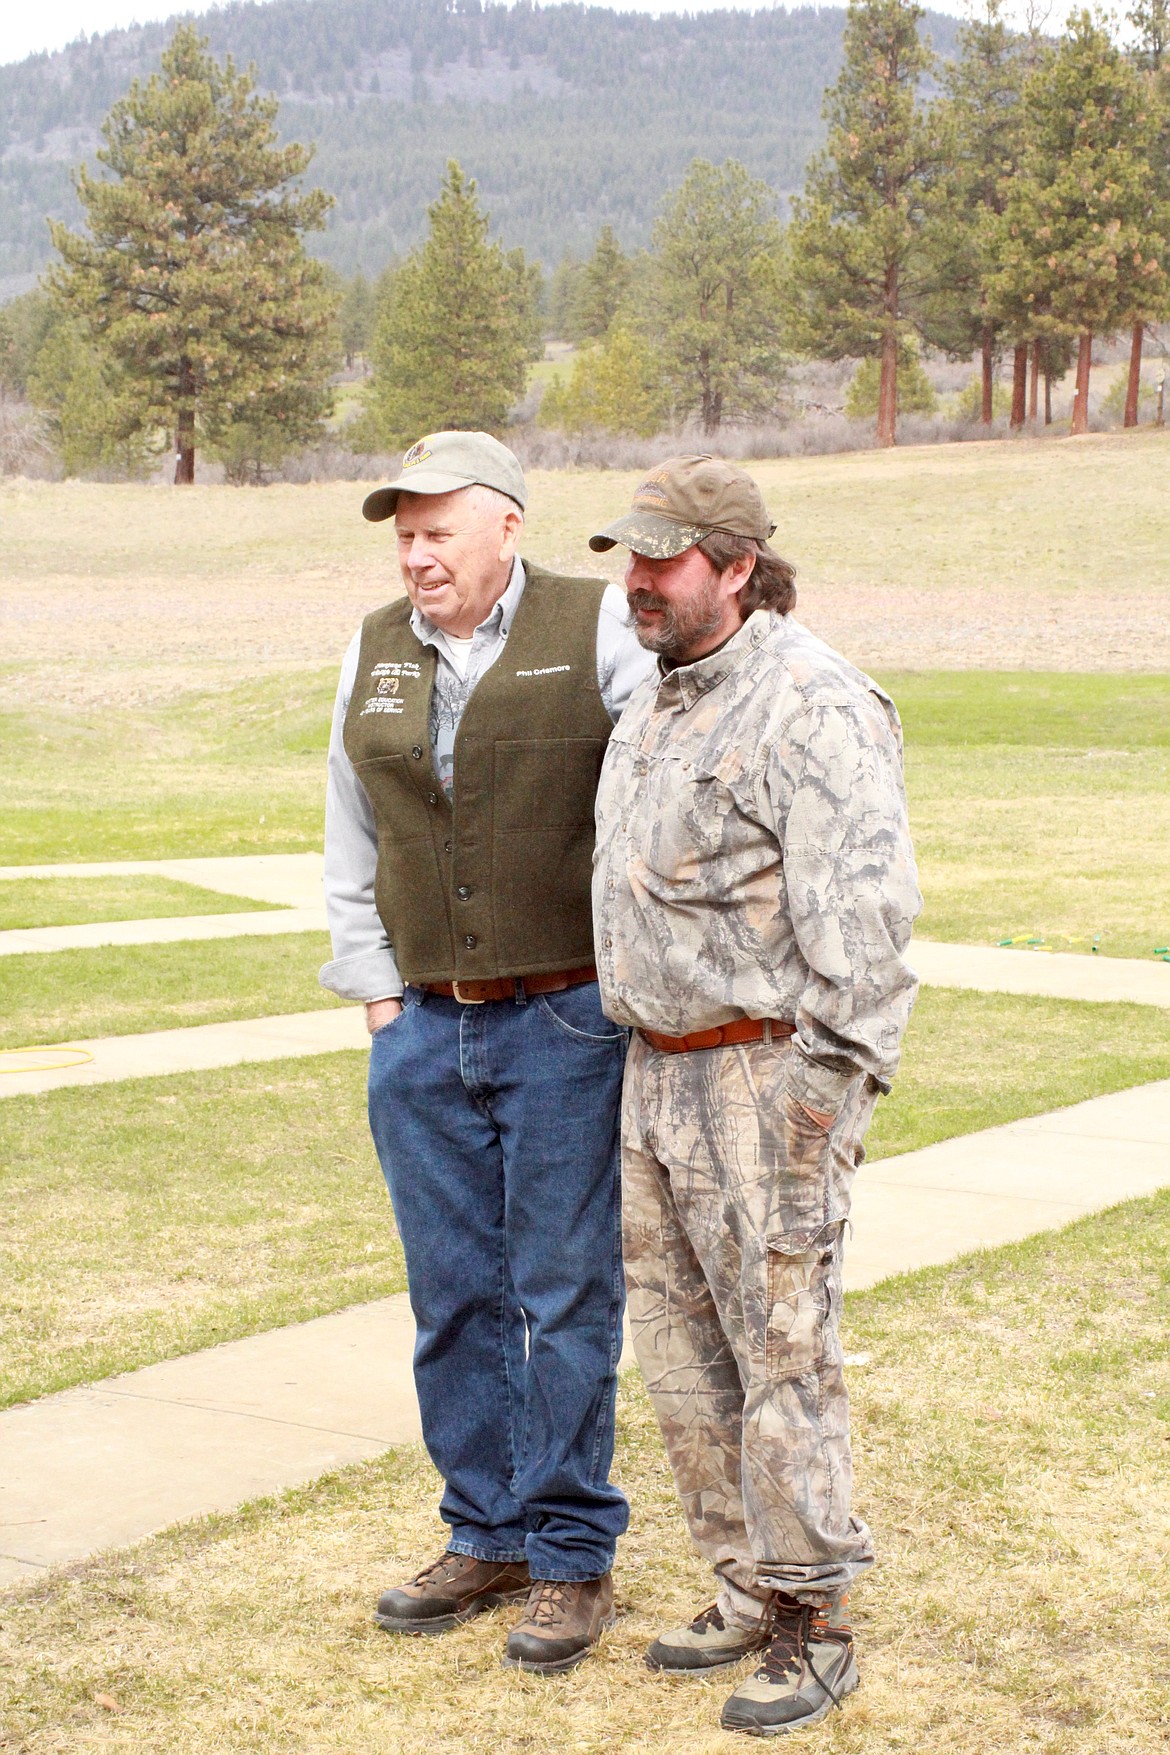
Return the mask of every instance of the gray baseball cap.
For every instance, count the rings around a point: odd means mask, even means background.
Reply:
[[[368,495],[363,503],[362,512],[367,521],[384,521],[394,515],[399,492],[440,495],[478,484],[492,488],[512,498],[523,511],[526,503],[526,486],[520,462],[508,448],[486,432],[450,430],[424,436],[409,448],[402,460],[400,473],[394,481]]]

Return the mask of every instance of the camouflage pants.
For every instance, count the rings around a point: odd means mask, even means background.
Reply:
[[[720,1610],[730,1621],[750,1625],[773,1588],[819,1603],[842,1594],[873,1559],[869,1529],[852,1514],[848,1404],[839,1334],[842,1244],[852,1180],[875,1098],[859,1076],[828,1135],[816,1127],[785,1091],[789,1043],[759,1044],[677,1054],[655,1052],[635,1033],[625,1075],[623,1119],[623,1207],[628,1306],[637,1357],[656,1410],[693,1541],[718,1574]]]

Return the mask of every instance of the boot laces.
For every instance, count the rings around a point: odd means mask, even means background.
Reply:
[[[574,1587],[569,1581],[543,1580],[534,1584],[526,1608],[525,1619],[534,1624],[547,1626],[555,1624],[567,1610]]]
[[[726,1630],[724,1620],[716,1601],[698,1614],[690,1625],[690,1631],[701,1635],[711,1629],[721,1632]]]
[[[467,1564],[467,1557],[448,1550],[422,1569],[410,1582],[414,1585],[424,1585],[432,1583],[445,1582],[456,1575]]]
[[[774,1597],[763,1613],[772,1634],[757,1674],[771,1682],[779,1683],[792,1674],[801,1679],[806,1669],[835,1707],[840,1708],[841,1698],[816,1667],[811,1649],[810,1631],[814,1610],[808,1603],[790,1604]],[[844,1629],[836,1629],[822,1624],[817,1627],[817,1638],[844,1646],[848,1644],[850,1634]]]

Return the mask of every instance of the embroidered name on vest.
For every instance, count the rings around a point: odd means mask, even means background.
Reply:
[[[398,714],[404,712],[404,704],[399,695],[402,681],[413,681],[421,679],[421,668],[418,663],[411,661],[399,662],[385,662],[374,665],[371,670],[371,679],[376,681],[376,694],[367,698],[358,717],[382,713]]]
[[[571,672],[572,666],[568,664],[531,669],[518,669],[515,673],[517,677],[525,678],[567,673]]]

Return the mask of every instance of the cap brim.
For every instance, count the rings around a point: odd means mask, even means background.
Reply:
[[[439,471],[428,471],[415,466],[408,476],[401,476],[391,483],[369,494],[363,502],[362,513],[368,521],[384,521],[394,515],[399,494],[403,491],[425,495],[436,495],[459,490],[476,484],[473,478]]]
[[[636,512],[623,517],[590,538],[588,546],[595,552],[604,552],[619,544],[650,558],[673,558],[703,539],[709,532],[703,527],[685,525],[661,515],[647,512]]]

